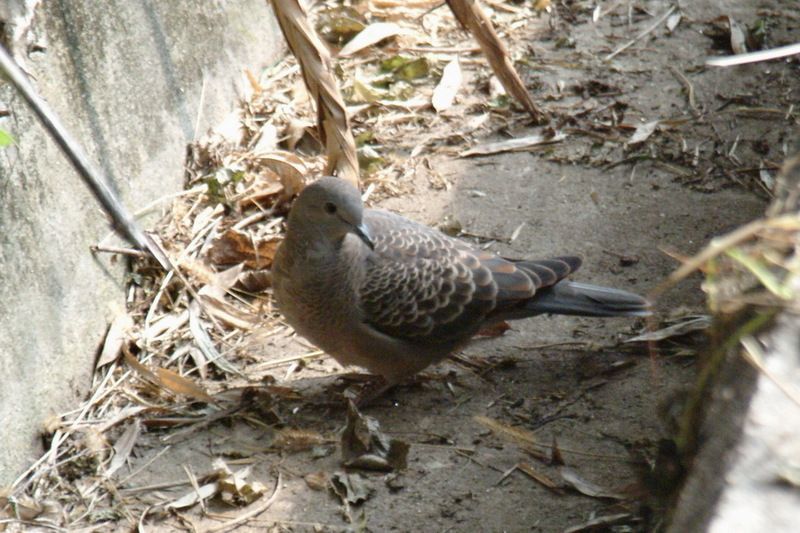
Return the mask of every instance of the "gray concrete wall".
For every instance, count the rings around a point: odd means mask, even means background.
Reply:
[[[257,75],[280,55],[284,42],[265,0],[107,0],[1,0],[0,17],[6,17],[5,38],[13,41],[14,54],[25,62],[25,68],[35,79],[36,86],[112,181],[132,211],[182,187],[186,145],[234,109],[241,96],[242,70],[247,69]],[[108,257],[95,257],[88,249],[109,234],[107,220],[69,165],[10,86],[0,85],[0,128],[14,135],[17,145],[0,149],[0,448],[0,486],[9,484],[41,452],[39,436],[48,418],[76,407],[88,390],[93,363],[115,306],[124,306],[124,272],[119,263],[111,264]],[[34,4],[27,33],[12,24],[26,18],[10,18]]]

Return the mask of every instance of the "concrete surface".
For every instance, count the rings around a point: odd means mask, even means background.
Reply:
[[[232,111],[242,93],[242,71],[247,68],[257,76],[282,53],[282,37],[266,1],[252,0],[233,2],[175,0],[168,2],[113,0],[101,3],[85,0],[10,0],[0,11],[0,34],[33,79],[37,87],[111,180],[132,211],[182,187],[186,145]],[[0,86],[0,128],[13,135],[17,144],[0,149],[0,443],[0,486],[10,484],[41,452],[40,434],[49,417],[69,411],[88,390],[94,360],[114,308],[123,308],[124,268],[88,250],[110,234],[107,220],[65,159],[7,83]]]

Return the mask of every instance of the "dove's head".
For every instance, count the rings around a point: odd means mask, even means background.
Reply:
[[[300,192],[290,212],[288,222],[290,232],[294,228],[313,233],[334,241],[344,238],[347,233],[354,233],[371,248],[374,248],[370,235],[363,223],[364,206],[359,192],[353,185],[340,178],[326,176],[308,185]]]

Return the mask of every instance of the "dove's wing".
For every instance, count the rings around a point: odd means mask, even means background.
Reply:
[[[365,273],[360,292],[360,300],[367,322],[380,331],[395,338],[445,344],[467,340],[493,315],[502,314],[523,306],[535,295],[538,289],[554,284],[580,265],[580,259],[576,257],[542,261],[515,262],[504,259],[490,252],[478,250],[461,241],[452,238],[436,230],[388,212],[367,209],[363,217],[375,246],[374,253],[367,255]]]

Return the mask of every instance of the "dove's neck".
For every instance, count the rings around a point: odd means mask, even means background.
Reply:
[[[351,233],[347,233],[341,237],[332,237],[316,227],[311,227],[307,225],[298,231],[289,231],[284,241],[284,245],[290,253],[286,255],[301,263],[314,267],[317,271],[328,272],[343,269],[349,271],[356,267],[363,259],[363,252],[366,246],[359,237]]]

